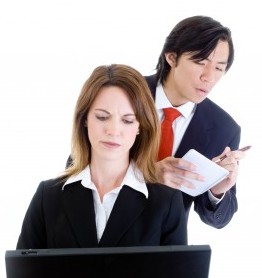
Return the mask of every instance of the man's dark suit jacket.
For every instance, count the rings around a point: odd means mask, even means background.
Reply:
[[[194,149],[196,150],[208,158],[211,159],[223,152],[225,147],[228,146],[233,150],[238,149],[240,141],[241,128],[230,115],[209,99],[207,98],[197,105],[195,113],[186,131],[178,149],[174,157],[180,158],[190,149]],[[184,205],[187,218],[192,204],[194,202],[194,209],[199,215],[203,222],[216,228],[221,228],[227,225],[237,210],[236,186],[234,186],[228,191],[227,191],[222,201],[216,206],[213,208],[209,200],[207,192],[196,197],[192,197],[184,193],[183,192]],[[154,99],[156,90],[157,82],[155,75],[145,77]]]
[[[64,182],[60,182],[56,179],[41,182],[31,202],[24,219],[20,236],[18,240],[17,249],[40,248],[70,248],[124,246],[137,246],[178,245],[187,244],[187,227],[181,192],[163,185],[157,184],[147,184],[148,192],[148,199],[141,193],[129,187],[124,185],[119,194],[112,211],[101,239],[98,244],[96,229],[94,205],[92,191],[82,186],[81,181],[69,184],[62,190]]]

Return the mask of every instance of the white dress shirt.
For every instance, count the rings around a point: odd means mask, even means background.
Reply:
[[[122,189],[123,185],[127,185],[133,189],[138,191],[145,195],[148,199],[148,191],[140,170],[134,169],[134,165],[131,163],[122,182],[120,186],[112,190],[104,195],[102,203],[95,185],[91,180],[90,167],[88,166],[81,172],[75,176],[69,178],[64,185],[63,188],[67,185],[80,180],[83,186],[92,190],[93,196],[96,221],[97,237],[99,242],[101,238],[115,202],[121,189]]]

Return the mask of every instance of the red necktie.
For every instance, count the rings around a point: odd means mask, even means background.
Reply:
[[[167,157],[172,155],[172,151],[174,139],[173,129],[172,126],[173,122],[177,117],[181,115],[181,113],[177,110],[173,108],[165,108],[164,110],[163,108],[164,116],[164,120],[162,121],[161,128],[161,135],[160,146],[158,156],[158,160],[161,160]]]

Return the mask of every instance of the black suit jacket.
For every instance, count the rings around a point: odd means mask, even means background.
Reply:
[[[123,186],[115,203],[100,242],[98,242],[96,229],[94,205],[92,191],[82,186],[80,181],[68,185],[62,190],[63,183],[56,179],[41,182],[34,196],[26,213],[17,245],[17,249],[40,248],[67,248],[123,246],[137,246],[176,245],[187,244],[187,233],[185,213],[183,207],[183,201],[181,192],[163,185],[157,184],[147,184],[149,194],[148,199],[141,193],[127,186]]]
[[[186,131],[178,149],[174,157],[180,158],[190,149],[194,149],[210,159],[222,153],[225,147],[228,146],[233,150],[238,149],[240,141],[241,128],[240,127],[229,114],[209,99],[207,98],[197,105],[195,113]],[[184,205],[187,218],[192,204],[194,202],[194,209],[199,215],[203,222],[216,228],[221,228],[227,225],[237,210],[236,186],[234,186],[228,191],[227,191],[222,201],[216,206],[213,208],[209,200],[207,192],[196,197],[192,197],[184,193],[183,192]],[[150,88],[152,94],[155,99],[155,95],[157,82],[155,75],[145,77]]]

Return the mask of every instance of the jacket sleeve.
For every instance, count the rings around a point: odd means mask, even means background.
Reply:
[[[215,228],[220,229],[226,226],[230,222],[233,217],[234,213],[238,210],[238,204],[236,194],[236,184],[228,190],[219,204],[213,206],[210,201],[207,192],[195,198],[194,205],[194,210],[196,211],[203,222]],[[232,149],[230,150],[235,150],[239,148],[241,129],[238,125],[235,125],[235,132],[232,133],[232,137],[231,141],[227,145]]]
[[[226,226],[231,220],[235,212],[237,211],[238,207],[236,195],[236,186],[233,186],[230,190],[226,192],[224,196],[222,201],[217,205],[213,206],[210,201],[207,193],[201,195],[194,203],[194,210],[196,211],[203,222],[215,228],[220,229]]]

